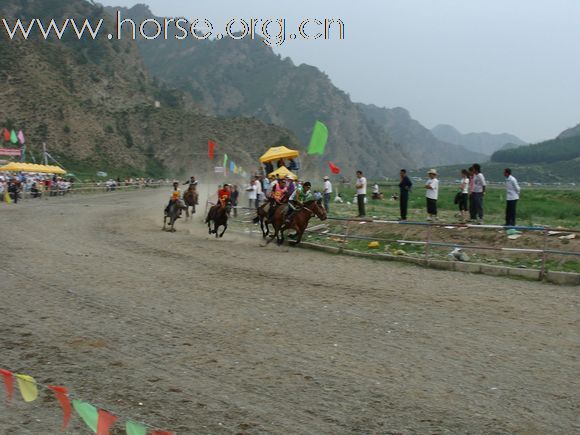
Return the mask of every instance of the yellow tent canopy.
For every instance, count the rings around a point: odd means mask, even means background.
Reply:
[[[278,147],[273,147],[268,150],[265,154],[260,157],[260,162],[263,163],[275,161],[281,159],[291,159],[299,157],[299,152],[295,150],[292,150],[284,146],[280,146]]]
[[[281,167],[269,174],[269,176],[273,176],[279,178],[284,178],[288,176],[295,180],[299,178],[293,173],[285,167]]]
[[[0,167],[0,172],[20,172],[37,173],[60,174],[58,175],[66,174],[66,171],[58,166],[50,165],[40,165],[36,164],[15,162],[12,162]]]

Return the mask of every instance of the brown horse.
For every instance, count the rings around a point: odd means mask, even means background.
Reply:
[[[208,226],[209,234],[214,234],[218,237],[222,238],[228,227],[228,209],[220,204],[218,204],[211,207],[209,211],[205,222],[206,222]],[[224,228],[221,234],[218,234],[218,230],[220,226],[223,226]],[[212,221],[214,224],[214,228],[212,231],[211,225]]]
[[[198,195],[196,185],[190,184],[188,189],[183,195],[183,200],[185,204],[186,216],[188,219],[190,216],[189,211],[189,207],[192,207],[192,212],[191,214],[192,218],[196,211],[196,205],[198,205]]]
[[[327,219],[327,213],[321,205],[319,201],[313,200],[304,203],[303,207],[296,211],[292,217],[290,222],[286,221],[287,214],[289,206],[285,204],[278,207],[275,212],[271,223],[273,226],[275,231],[274,236],[277,240],[277,242],[280,246],[284,241],[284,232],[289,229],[292,229],[296,231],[296,236],[294,244],[299,244],[312,216],[316,215],[319,219],[323,221]]]

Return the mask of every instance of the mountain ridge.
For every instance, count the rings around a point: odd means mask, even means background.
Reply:
[[[494,152],[500,149],[507,144],[513,144],[519,146],[528,144],[516,136],[508,133],[495,134],[484,132],[461,133],[454,127],[448,124],[440,124],[430,129],[434,136],[443,141],[463,146],[469,150],[490,156]]]
[[[150,72],[162,81],[189,93],[194,101],[209,113],[222,116],[241,116],[252,117],[287,128],[294,132],[300,141],[301,149],[305,149],[314,122],[319,119],[329,127],[330,137],[326,156],[317,159],[320,168],[329,160],[339,164],[349,171],[360,168],[374,176],[391,175],[402,167],[415,167],[430,163],[456,162],[481,157],[453,145],[437,141],[437,152],[428,151],[437,140],[431,134],[427,143],[400,144],[386,128],[370,119],[362,105],[352,102],[348,94],[335,86],[327,75],[313,66],[303,64],[297,65],[289,58],[283,58],[258,41],[235,41],[225,38],[220,41],[139,41],[138,44]],[[139,20],[156,17],[142,4],[135,8],[108,8],[109,14],[121,9],[124,16]],[[412,123],[406,120],[400,130],[411,127]],[[409,132],[409,136],[420,138],[421,134]]]

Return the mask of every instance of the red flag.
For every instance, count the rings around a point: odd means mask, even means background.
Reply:
[[[208,156],[210,160],[213,160],[215,156],[215,150],[216,144],[214,141],[210,140],[208,142]]]
[[[3,138],[5,142],[9,142],[11,138],[11,134],[9,130],[5,128],[2,131]]]
[[[11,400],[13,396],[14,386],[14,378],[12,372],[9,371],[4,369],[0,369],[0,374],[2,374],[4,381],[6,391],[8,398],[8,400]]]
[[[341,170],[340,168],[335,165],[331,162],[328,162],[328,165],[330,169],[333,174],[340,174]]]
[[[154,431],[150,434],[153,435],[174,435],[174,432],[164,431]]]
[[[48,388],[54,392],[55,396],[59,402],[63,411],[63,424],[62,429],[64,430],[68,425],[70,420],[72,409],[70,401],[68,397],[68,392],[67,388],[59,386],[53,386],[49,385]]]
[[[110,435],[109,429],[116,423],[117,417],[111,414],[106,411],[99,409],[98,412],[97,435]]]

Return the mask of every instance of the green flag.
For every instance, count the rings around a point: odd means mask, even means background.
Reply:
[[[223,165],[225,169],[228,161],[228,156],[226,153],[224,156],[224,161]]]
[[[73,407],[78,414],[91,430],[92,429],[96,434],[97,430],[99,416],[98,415],[98,410],[94,406],[82,401],[78,400],[72,400]]]
[[[132,421],[128,421],[126,424],[126,431],[127,435],[146,435],[147,431],[147,429],[143,426],[137,423]]]
[[[310,154],[318,154],[323,155],[328,139],[328,130],[326,126],[321,121],[316,121],[313,130],[312,135],[307,153]]]
[[[13,129],[11,132],[11,136],[10,140],[12,144],[17,144],[18,142],[18,138],[16,133]]]

